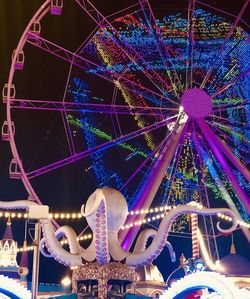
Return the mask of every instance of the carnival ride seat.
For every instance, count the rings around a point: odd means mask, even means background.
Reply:
[[[51,4],[50,13],[54,15],[61,15],[63,6],[63,0],[51,0]]]

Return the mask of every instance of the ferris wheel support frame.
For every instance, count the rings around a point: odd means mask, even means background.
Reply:
[[[160,153],[159,157],[154,164],[154,166],[150,174],[138,193],[140,197],[135,207],[135,210],[142,209],[146,210],[150,207],[156,194],[159,187],[165,175],[165,171],[169,166],[177,149],[180,140],[184,138],[189,122],[188,120],[186,123],[181,125],[177,124],[175,131],[172,132],[172,138],[169,138],[166,144],[163,149]],[[119,239],[123,242],[122,245],[125,250],[127,250],[131,247],[135,237],[141,226],[135,226],[127,230],[122,231],[119,236]],[[130,223],[136,221],[142,221],[146,215],[131,215],[127,218],[126,223]]]

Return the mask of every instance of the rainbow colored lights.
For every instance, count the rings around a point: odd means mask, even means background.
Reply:
[[[238,25],[228,39],[232,25],[223,17],[200,8],[197,3],[191,26],[188,22],[186,16],[181,13],[164,17],[160,20],[154,20],[156,24],[152,27],[146,11],[139,10],[116,19],[113,24],[119,35],[110,27],[102,26],[83,49],[81,56],[94,58],[98,63],[99,67],[88,69],[87,73],[92,75],[113,76],[114,87],[112,103],[125,104],[129,107],[162,107],[172,109],[180,107],[180,99],[186,86],[197,90],[202,85],[209,100],[209,108],[203,116],[217,136],[229,145],[236,157],[247,165],[249,161],[247,154],[250,149],[248,141],[250,134],[246,125],[250,119],[249,103],[250,91],[250,81],[249,74],[237,79],[236,84],[230,82],[249,69],[248,56],[250,49],[248,34]],[[180,142],[154,200],[162,205],[173,205],[184,204],[194,200],[208,206],[211,197],[217,200],[226,200],[230,206],[234,206],[237,211],[245,221],[249,219],[240,199],[234,192],[217,159],[213,155],[201,131],[194,121],[191,121],[184,139]],[[99,118],[82,113],[68,115],[68,120],[76,135],[82,130],[87,148],[91,148],[105,140],[114,140],[117,136],[126,134],[130,126],[134,131],[165,118],[161,113],[149,116],[134,113],[127,121],[118,115],[108,122],[105,116]],[[141,181],[150,174],[150,170],[157,161],[158,150],[142,168],[143,160],[156,150],[160,140],[164,139],[170,130],[162,129],[152,132],[147,132],[132,141],[119,144],[120,154],[117,155],[121,164],[131,168],[133,179],[124,191],[131,208],[135,205],[135,197],[141,185]],[[108,185],[120,189],[128,178],[126,171],[110,166],[106,158],[108,151],[101,154],[95,153],[91,156],[92,164],[86,171],[93,170],[100,186]],[[92,96],[86,82],[78,78],[73,78],[69,91],[75,102],[99,103],[108,101],[98,96]],[[181,231],[187,228],[188,218],[184,216],[173,224],[176,231]],[[236,167],[234,172],[240,182],[241,187],[248,193],[249,185]],[[193,116],[192,111],[188,113],[192,120]],[[109,184],[110,176],[114,180]],[[136,173],[136,167],[141,169]],[[193,44],[189,41],[192,36]]]

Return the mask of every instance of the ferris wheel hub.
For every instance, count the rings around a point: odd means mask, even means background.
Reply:
[[[203,118],[207,116],[211,113],[212,109],[212,100],[211,98],[204,90],[196,88],[192,88],[187,90],[183,93],[183,94],[181,98],[181,104],[183,108],[185,113],[189,116],[193,118]]]

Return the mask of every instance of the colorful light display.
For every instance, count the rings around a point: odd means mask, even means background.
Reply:
[[[0,275],[0,293],[2,293],[8,296],[11,296],[11,298],[20,299],[30,299],[31,297],[31,292],[29,291],[22,285],[13,279],[7,277],[2,275]]]
[[[209,288],[212,292],[213,296],[218,294],[222,298],[231,298],[231,299],[239,297],[245,298],[249,298],[249,292],[245,289],[240,289],[236,287],[231,279],[227,278],[223,275],[213,272],[201,272],[199,271],[188,275],[174,283],[166,292],[161,298],[167,298],[172,299],[177,298],[184,293],[195,291],[202,288]]]
[[[111,28],[107,27],[99,30],[84,50],[83,55],[93,54],[102,63],[102,68],[89,69],[90,74],[104,72],[103,64],[109,72],[120,74],[121,78],[125,77],[141,83],[142,89],[132,90],[130,83],[114,81],[121,93],[125,102],[131,107],[139,102],[143,105],[152,105],[149,99],[145,99],[145,95],[143,89],[145,72],[158,72],[166,85],[161,87],[163,96],[168,98],[154,103],[174,107],[172,99],[178,102],[184,86],[184,82],[178,85],[172,82],[177,82],[175,71],[177,71],[179,78],[184,79],[188,71],[189,75],[187,86],[191,86],[199,92],[199,85],[203,86],[208,94],[209,108],[203,117],[207,117],[209,122],[222,140],[228,141],[239,159],[246,161],[246,153],[250,146],[245,143],[247,131],[244,125],[249,117],[249,110],[246,104],[248,96],[249,89],[244,82],[249,82],[249,76],[245,76],[237,82],[224,90],[224,87],[240,74],[247,71],[246,54],[249,49],[249,35],[238,26],[232,31],[232,25],[222,17],[197,7],[193,17],[193,33],[194,45],[193,49],[186,37],[191,33],[187,32],[188,22],[182,14],[178,14],[166,17],[161,20],[156,20],[155,28],[150,27],[148,16],[144,10],[118,18],[114,26],[119,27],[119,40],[113,33]],[[194,127],[178,147],[179,152],[168,169],[164,180],[157,194],[162,203],[175,204],[188,202],[193,199],[205,203],[207,199],[201,198],[200,183],[200,172],[202,166],[203,175],[209,192],[215,193],[216,198],[223,198],[223,193],[211,178],[204,154],[210,154],[207,146],[206,152],[201,153],[202,164],[197,162],[197,151],[191,134],[200,135],[199,129]],[[143,56],[136,61],[129,57],[128,53],[118,52],[117,44],[127,43]],[[247,213],[240,207],[239,198],[233,194],[233,199],[243,218],[248,221]],[[148,118],[135,116],[138,127],[145,126]],[[152,151],[155,146],[148,137],[144,136],[148,149]],[[241,182],[241,187],[247,190],[246,180],[235,170]],[[159,30],[165,49],[159,49],[159,42],[156,30]],[[192,115],[194,109],[190,106],[190,113],[186,106],[185,111],[191,118],[202,117]],[[169,61],[162,58],[162,50],[170,55]],[[225,176],[222,183],[229,191],[231,187],[226,181]],[[152,90],[156,91],[153,86],[155,82],[150,81]],[[220,177],[223,171],[215,160],[220,172]],[[143,102],[138,99],[139,95],[143,97]],[[184,225],[179,225],[179,229],[183,229]],[[174,91],[178,92],[177,100]],[[192,65],[188,62],[192,59]],[[184,224],[187,219],[183,219]],[[216,92],[223,89],[220,93]],[[160,116],[156,115],[155,119]]]
[[[247,4],[246,0],[235,21],[231,22],[211,9],[206,11],[198,1],[193,8],[189,5],[188,15],[183,11],[169,15],[167,10],[165,18],[157,19],[147,1],[139,1],[137,8],[114,16],[112,20],[103,16],[93,4],[87,2],[89,6],[84,6],[80,0],[75,1],[88,14],[99,27],[75,53],[43,37],[42,32],[31,33],[32,26],[38,17],[41,24],[50,4],[47,0],[26,29],[22,39],[15,52],[10,79],[3,91],[3,97],[7,105],[7,119],[3,132],[3,138],[11,143],[13,158],[10,168],[10,177],[22,179],[30,197],[41,204],[42,199],[36,194],[30,182],[36,178],[37,186],[40,179],[64,168],[66,172],[71,166],[77,164],[82,180],[76,180],[80,185],[86,177],[99,186],[109,186],[120,190],[126,198],[130,209],[147,210],[156,205],[180,205],[195,200],[207,207],[214,204],[213,200],[222,200],[233,209],[240,221],[249,222],[250,205],[248,200],[249,188],[248,156],[249,148],[249,131],[246,125],[249,121],[249,34],[240,27],[240,20]],[[26,42],[71,64],[64,95],[61,101],[19,99],[19,88],[12,83],[17,53],[21,53]],[[15,128],[15,113],[17,109],[28,111],[28,109],[49,112],[59,112],[63,125],[64,142],[67,148],[59,146],[63,153],[59,157],[53,157],[25,168],[19,156],[15,142],[19,132]],[[122,233],[120,237],[129,248],[138,230],[133,227],[127,232]],[[174,229],[179,232],[187,228],[188,218],[183,216],[174,222]],[[133,214],[129,216],[126,224],[143,222],[145,216]],[[44,143],[51,137],[47,130]],[[156,216],[153,224],[157,225],[159,222]],[[78,201],[82,195],[78,191]],[[245,232],[249,240],[249,233]]]

